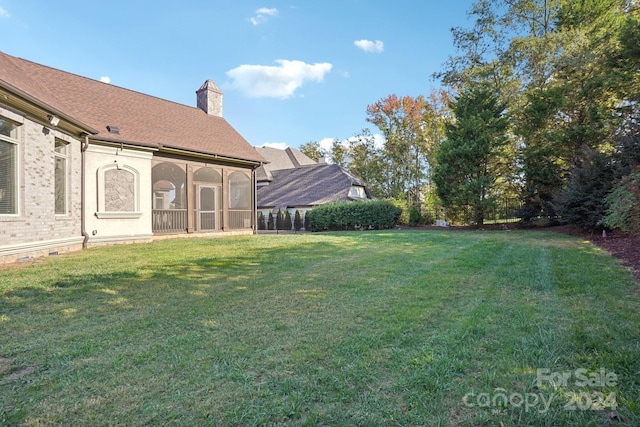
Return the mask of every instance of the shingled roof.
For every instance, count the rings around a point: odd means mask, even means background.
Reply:
[[[307,156],[300,151],[292,147],[288,147],[284,150],[271,147],[256,147],[256,150],[266,159],[268,163],[263,165],[256,170],[256,174],[258,182],[263,181],[272,181],[273,179],[272,171],[293,168],[306,165],[314,165],[318,163]]]
[[[349,201],[349,190],[353,185],[366,187],[365,183],[338,165],[332,164],[316,164],[294,168],[271,171],[274,180],[268,185],[258,188],[258,207],[272,208],[306,206],[314,206],[337,201]]]
[[[126,143],[132,145],[164,149],[174,149],[258,163],[266,161],[224,118],[206,114],[200,109],[173,102],[45,66],[0,52],[0,87],[24,97],[79,124],[92,134],[91,139]],[[116,126],[120,134],[109,133],[106,126]]]

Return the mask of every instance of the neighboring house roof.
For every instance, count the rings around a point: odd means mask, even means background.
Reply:
[[[298,150],[294,148],[289,147],[283,150],[270,147],[256,147],[256,150],[265,158],[268,163],[263,165],[256,170],[257,182],[273,181],[272,171],[293,168],[306,165],[314,165],[318,163]]]
[[[207,114],[203,110],[169,101],[38,64],[0,52],[0,87],[42,104],[66,118],[74,121],[93,134],[92,139],[116,142],[161,149],[175,149],[254,162],[265,162],[262,157],[224,118]],[[108,132],[107,126],[119,127],[119,134]]]
[[[268,167],[270,171],[293,168],[304,165],[313,165],[317,163],[313,160],[295,148],[289,147],[283,150],[270,147],[256,147],[256,150],[269,162]]]
[[[366,183],[336,164],[315,164],[295,168],[276,170],[272,171],[273,182],[268,185],[258,188],[258,207],[282,207],[313,206],[338,201],[344,201],[351,200],[348,193],[353,185],[366,187]]]

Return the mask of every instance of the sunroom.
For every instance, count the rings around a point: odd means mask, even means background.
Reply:
[[[170,234],[243,230],[250,230],[254,228],[254,206],[255,194],[252,182],[253,170],[224,164],[210,163],[164,157],[154,157],[152,164],[152,230],[154,234]]]

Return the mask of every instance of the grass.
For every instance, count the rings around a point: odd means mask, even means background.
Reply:
[[[167,240],[150,244],[96,248],[0,272],[0,425],[248,425],[415,426],[573,425],[577,426],[640,425],[640,301],[637,282],[614,258],[589,243],[558,234],[530,232],[389,231]],[[538,368],[556,381],[538,381]],[[599,378],[601,372],[615,375],[615,381]]]

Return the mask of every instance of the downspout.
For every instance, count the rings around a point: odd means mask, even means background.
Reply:
[[[258,218],[257,207],[257,189],[256,172],[256,168],[252,168],[252,180],[253,186],[252,184],[253,194],[253,203],[254,207],[253,212],[253,234],[257,234],[258,230],[257,222]]]
[[[89,235],[86,230],[86,220],[85,222],[86,206],[85,200],[86,198],[85,189],[86,183],[85,185],[86,163],[86,155],[85,153],[89,145],[89,135],[85,133],[84,141],[81,146],[81,233],[84,238],[82,245],[83,249],[86,249],[88,246]]]

